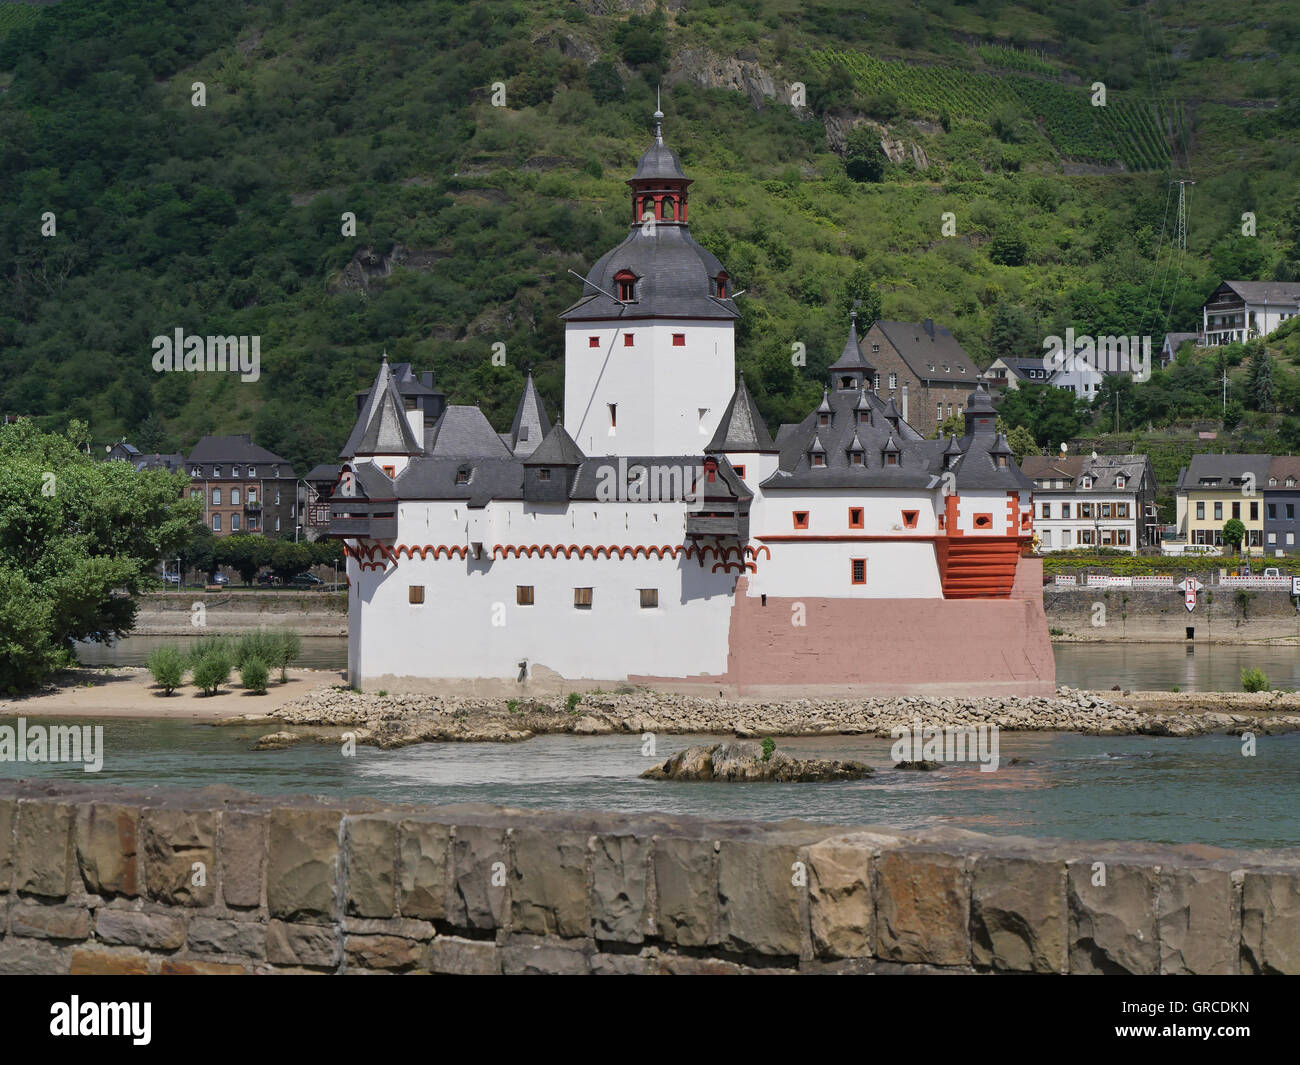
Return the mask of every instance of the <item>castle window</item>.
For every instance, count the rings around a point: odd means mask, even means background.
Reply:
[[[640,607],[643,609],[653,609],[658,607],[658,588],[644,588],[639,590],[639,595]]]
[[[381,468],[385,475],[394,480],[396,473],[394,465],[383,465]]]
[[[854,585],[865,585],[866,581],[866,562],[865,558],[855,558],[851,560],[851,583]]]
[[[899,455],[895,452],[886,452],[884,456],[886,466],[897,466],[899,463]]]
[[[537,470],[537,480],[545,482],[551,480],[551,470],[548,468],[542,468]]]
[[[745,476],[745,465],[737,465],[733,467],[733,468],[737,476],[743,479]]]
[[[879,343],[873,341],[871,348],[873,353],[878,353],[880,349]]]
[[[850,453],[850,464],[853,466],[864,466],[864,456],[862,452],[856,450]]]
[[[679,333],[674,333],[672,336],[672,346],[677,347],[685,347],[685,334]]]
[[[624,333],[623,340],[624,338],[624,347],[630,347],[634,346],[634,338],[632,333]]]
[[[902,516],[904,527],[908,529],[915,529],[917,526],[919,512],[916,510],[902,510]]]
[[[823,413],[819,415],[819,426],[828,426],[831,422],[831,415],[828,413]]]
[[[599,336],[589,336],[589,348],[599,348],[600,344],[600,340]]]
[[[974,516],[974,525],[976,529],[988,530],[992,528],[992,515],[988,513],[981,513]]]
[[[848,514],[849,520],[849,528],[854,529],[864,529],[864,512],[863,508],[849,508]]]
[[[826,463],[826,458],[824,454],[818,453],[814,453],[811,457],[811,463],[812,467],[817,468],[825,467]]]
[[[714,280],[715,284],[715,295],[721,299],[725,299],[727,294],[726,291],[727,282],[729,278],[726,272],[722,271]]]
[[[840,385],[841,389],[851,389],[854,385],[854,378],[851,376],[842,376]]]
[[[809,511],[793,511],[793,527],[797,530],[807,530],[809,527]]]
[[[611,403],[607,404],[609,413],[609,423],[611,431],[615,429],[617,425],[617,403]]]
[[[455,485],[464,485],[470,483],[471,471],[470,467],[462,467],[455,472]]]
[[[867,410],[861,410],[859,413],[858,420],[860,424],[868,424],[870,421],[870,412]]]
[[[574,587],[574,605],[575,609],[590,609],[592,605],[592,595],[593,589],[590,587]]]
[[[408,603],[412,605],[422,605],[425,601],[425,589],[423,585],[408,585]]]
[[[520,606],[534,606],[534,586],[517,586],[516,591],[516,603]]]
[[[664,220],[674,220],[676,203],[674,197],[667,196],[662,199],[660,206],[660,217]]]
[[[635,297],[635,291],[636,275],[629,270],[622,270],[615,275],[614,279],[618,287],[618,297],[620,301],[632,301]]]

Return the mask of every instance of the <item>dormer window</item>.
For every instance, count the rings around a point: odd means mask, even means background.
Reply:
[[[254,466],[250,465],[248,468],[248,472],[247,476],[251,479],[256,477],[256,471]]]
[[[637,278],[635,274],[629,270],[622,270],[615,274],[614,279],[617,287],[619,301],[630,302],[635,300],[635,286]]]
[[[724,271],[718,274],[714,279],[714,288],[716,297],[720,299],[727,299],[727,283],[730,276]]]
[[[998,454],[996,457],[996,466],[999,468],[1007,468],[1007,456],[1004,454]]]
[[[858,450],[850,451],[850,464],[853,466],[864,466],[864,455],[862,451]]]
[[[818,424],[820,426],[829,426],[831,423],[831,415],[828,413],[823,413],[819,415]]]
[[[899,457],[898,453],[890,451],[884,453],[884,464],[887,466],[897,466],[899,463]]]
[[[221,471],[222,468],[219,466],[213,466],[213,478],[219,478],[222,476]]]
[[[1289,488],[1295,487],[1297,482],[1295,477],[1287,477],[1286,479],[1285,486]]]
[[[537,480],[543,482],[548,482],[551,478],[551,470],[548,468],[540,468],[537,472]]]
[[[1119,489],[1124,489],[1126,485],[1126,478],[1122,475],[1117,475],[1116,480],[1116,487]]]
[[[858,420],[859,424],[869,424],[870,420],[870,412],[866,409],[858,411]]]
[[[239,470],[239,465],[232,466],[232,474],[231,474],[233,478],[239,478],[240,475]]]
[[[1270,477],[1268,482],[1270,487],[1275,487],[1278,483],[1276,477]]]
[[[467,465],[459,467],[455,474],[455,485],[466,485],[470,483],[472,472],[472,467]]]
[[[1082,489],[1087,490],[1092,488],[1092,478],[1088,476],[1084,476],[1082,479],[1081,484]]]
[[[813,453],[811,456],[811,463],[812,467],[817,468],[825,467],[826,463],[825,455],[821,453]]]

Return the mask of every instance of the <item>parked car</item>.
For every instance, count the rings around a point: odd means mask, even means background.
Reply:
[[[1273,578],[1277,578],[1281,576],[1279,568],[1275,567],[1266,567],[1263,572],[1263,577]]]
[[[282,583],[280,578],[273,573],[269,572],[264,572],[258,576],[257,581],[258,584],[269,586],[277,586]]]
[[[211,579],[211,584],[224,586],[229,584],[229,580],[228,576],[220,572],[216,572]]]
[[[289,583],[291,586],[313,588],[324,584],[324,582],[313,574],[304,572],[293,577]]]
[[[164,574],[163,579],[168,585],[171,585],[179,588],[181,584],[181,577],[179,573],[168,572]]]

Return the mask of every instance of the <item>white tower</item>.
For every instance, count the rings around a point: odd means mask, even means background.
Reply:
[[[691,238],[688,226],[688,180],[675,153],[664,145],[660,111],[655,111],[656,139],[643,155],[631,180],[633,221],[628,238],[597,261],[586,278],[581,299],[561,315],[566,324],[564,424],[586,455],[699,455],[706,448],[735,389],[734,322],[739,315],[731,298],[731,282],[718,259]]]

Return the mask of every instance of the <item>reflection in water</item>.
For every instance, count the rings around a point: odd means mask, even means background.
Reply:
[[[825,736],[778,740],[779,747],[794,755],[851,758],[871,764],[878,772],[867,781],[820,784],[735,784],[651,782],[637,778],[642,769],[706,737],[660,736],[655,760],[641,756],[641,736],[544,736],[519,744],[424,744],[388,751],[361,746],[355,758],[343,758],[336,746],[311,744],[283,751],[252,753],[249,748],[264,728],[215,728],[179,721],[105,721],[105,763],[98,784],[199,786],[219,784],[270,794],[293,792],[342,796],[367,795],[391,802],[440,804],[478,802],[540,808],[660,812],[772,821],[795,817],[812,822],[916,828],[940,824],[988,832],[1071,839],[1133,839],[1253,847],[1300,846],[1300,734],[1260,737],[1256,757],[1244,757],[1237,737],[1094,737],[1052,733],[1001,733],[1002,768],[985,774],[973,763],[927,772],[893,770],[889,738]],[[0,775],[86,780],[80,768],[0,762]]]

